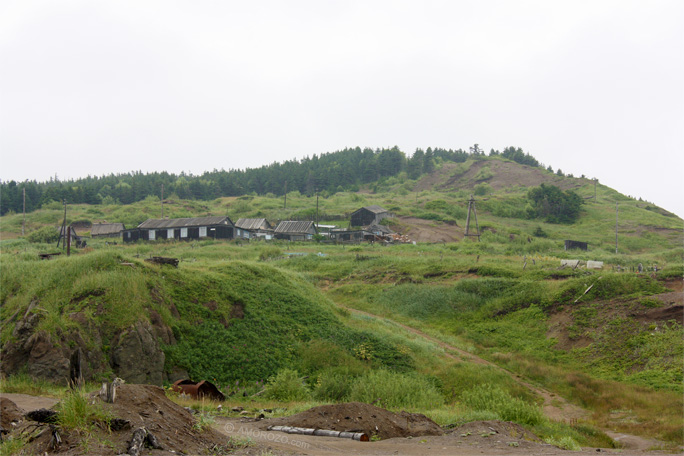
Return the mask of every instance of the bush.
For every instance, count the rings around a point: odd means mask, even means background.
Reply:
[[[277,258],[282,256],[282,251],[278,247],[272,246],[264,246],[260,251],[259,256],[259,260],[264,261]]]
[[[314,398],[318,400],[338,402],[343,402],[349,399],[352,389],[352,382],[357,376],[350,368],[345,367],[328,368],[320,374],[314,390]]]
[[[520,424],[535,425],[540,423],[545,419],[539,407],[527,403],[519,398],[515,398],[497,386],[493,386],[490,384],[483,384],[472,389],[462,395],[462,401],[469,407],[474,410],[496,412],[504,421],[513,421]]]
[[[437,388],[424,377],[414,374],[405,374],[395,373],[385,370],[375,370],[358,379],[353,385],[350,395],[350,400],[368,403],[375,403],[384,408],[409,408],[432,409],[444,404],[444,398]]]
[[[60,236],[60,232],[52,226],[46,226],[39,229],[28,234],[26,238],[29,242],[36,243],[52,243],[57,242]]]
[[[103,409],[100,403],[90,404],[85,393],[79,391],[75,391],[64,398],[58,405],[58,422],[61,427],[68,430],[85,430],[98,423],[102,423],[108,427],[109,423],[113,417]]]
[[[308,400],[310,394],[308,388],[303,382],[296,370],[286,368],[281,370],[274,376],[269,378],[263,395],[267,398],[284,402]]]

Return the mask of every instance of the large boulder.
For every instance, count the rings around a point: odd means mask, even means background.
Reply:
[[[154,328],[148,322],[138,322],[132,328],[119,334],[112,348],[110,363],[114,372],[120,377],[130,383],[143,383],[161,385],[163,380],[165,355],[157,341]]]

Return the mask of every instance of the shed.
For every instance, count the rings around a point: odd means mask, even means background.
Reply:
[[[91,228],[91,237],[120,237],[125,229],[124,223],[94,223]]]
[[[391,214],[385,209],[377,205],[371,205],[358,209],[351,214],[350,226],[366,226],[376,224],[380,224],[380,221],[387,217],[391,217]]]
[[[578,249],[586,251],[588,250],[588,243],[579,241],[567,240],[565,240],[565,250]]]
[[[273,238],[273,226],[264,218],[240,218],[235,224],[235,237],[244,239],[263,238],[269,240]]]
[[[338,242],[360,242],[364,240],[368,232],[362,229],[351,230],[347,229],[335,229],[330,231],[330,238]]]
[[[281,221],[275,229],[274,234],[277,239],[284,239],[292,241],[298,241],[311,240],[317,232],[313,221]]]
[[[169,219],[149,219],[142,223],[135,230],[125,230],[123,234],[123,241],[130,242],[138,240],[153,240],[170,239],[185,240],[209,238],[218,239],[232,239],[234,236],[234,225],[228,216],[209,216],[204,217]]]

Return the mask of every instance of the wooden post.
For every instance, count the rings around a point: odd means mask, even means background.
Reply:
[[[70,226],[68,227],[67,228],[67,237],[66,241],[67,245],[67,256],[70,256],[71,240],[71,226]]]
[[[162,182],[161,187],[161,219],[164,219],[164,185]]]

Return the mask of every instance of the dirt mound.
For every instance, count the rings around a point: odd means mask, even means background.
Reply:
[[[150,385],[122,385],[117,390],[115,404],[102,403],[95,393],[90,396],[91,402],[98,402],[115,418],[127,420],[131,423],[117,431],[105,429],[103,424],[94,425],[91,431],[71,432],[58,429],[62,443],[51,449],[52,433],[49,425],[40,425],[35,429],[36,423],[24,421],[22,429],[16,429],[31,440],[28,447],[31,454],[88,454],[111,455],[126,453],[133,432],[136,428],[143,427],[157,438],[164,450],[154,450],[153,454],[204,454],[216,446],[227,445],[227,438],[211,428],[200,431],[195,427],[196,419],[192,414],[166,397],[162,388]]]
[[[3,429],[8,430],[12,430],[12,423],[20,422],[23,418],[24,411],[20,408],[12,401],[4,397],[0,397],[0,425]]]
[[[293,426],[298,427],[353,432],[363,432],[370,436],[375,435],[382,439],[397,437],[436,435],[443,435],[444,431],[441,427],[422,414],[412,414],[403,411],[397,414],[368,404],[356,402],[319,406],[292,416],[265,420],[262,425],[264,429],[270,426]]]

